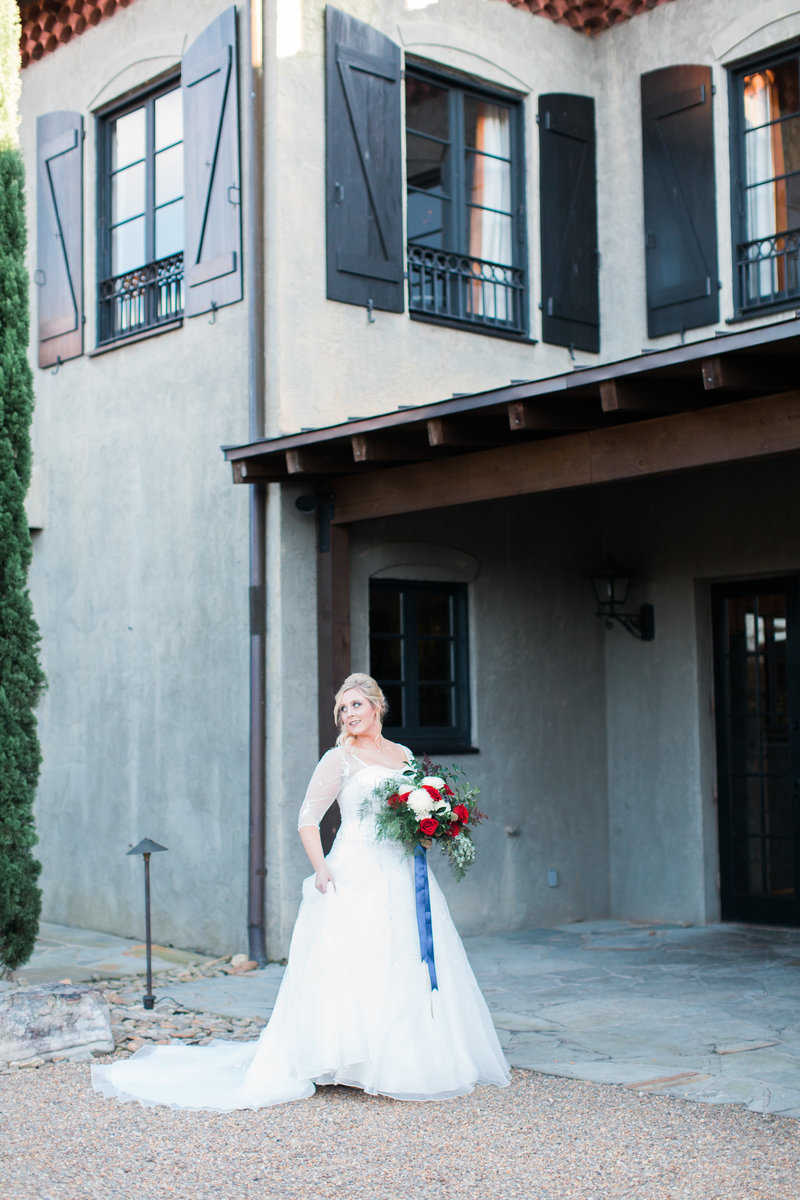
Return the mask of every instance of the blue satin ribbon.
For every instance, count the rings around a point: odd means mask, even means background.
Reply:
[[[426,851],[417,845],[414,855],[415,895],[417,920],[422,961],[426,963],[429,971],[431,990],[438,990],[435,966],[430,898]]]

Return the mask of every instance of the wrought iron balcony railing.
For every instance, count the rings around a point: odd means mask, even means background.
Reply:
[[[181,316],[183,309],[183,253],[178,253],[138,267],[131,271],[101,281],[99,287],[99,343],[106,343],[142,331],[155,328]]]
[[[521,268],[499,264],[466,255],[433,249],[412,243],[408,247],[409,306],[411,311],[438,317],[520,333],[524,332],[525,271]]]
[[[800,229],[780,232],[739,244],[737,248],[736,264],[740,308],[747,309],[772,305],[800,295]]]

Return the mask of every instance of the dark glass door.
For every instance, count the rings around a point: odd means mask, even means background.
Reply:
[[[722,919],[800,926],[800,630],[797,577],[716,585],[713,590]]]

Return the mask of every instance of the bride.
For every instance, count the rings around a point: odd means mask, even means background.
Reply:
[[[336,695],[334,717],[340,731],[335,747],[324,755],[313,774],[299,816],[299,834],[315,874],[305,880],[287,966],[271,1019],[256,1043],[214,1042],[202,1047],[177,1045],[141,1047],[131,1058],[92,1068],[93,1087],[106,1096],[179,1108],[223,1111],[272,1105],[311,1096],[317,1085],[341,1084],[404,1100],[443,1100],[469,1092],[478,1083],[506,1086],[511,1078],[487,1008],[438,885],[431,874],[430,895],[437,988],[432,992],[428,967],[421,959],[415,903],[414,860],[397,843],[378,841],[364,803],[387,777],[402,772],[411,752],[381,735],[386,703],[379,686],[368,674],[350,674]],[[338,797],[343,820],[330,854],[324,857],[319,831],[321,817]]]

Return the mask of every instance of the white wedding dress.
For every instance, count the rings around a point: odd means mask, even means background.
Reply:
[[[336,883],[324,895],[316,890],[314,875],[306,879],[285,973],[271,1018],[257,1042],[240,1043],[217,1040],[201,1047],[178,1045],[142,1047],[131,1058],[92,1069],[93,1086],[106,1096],[177,1108],[220,1111],[267,1106],[310,1096],[318,1084],[342,1084],[404,1100],[443,1100],[469,1092],[477,1084],[508,1085],[510,1074],[485,1003],[437,882],[429,875],[434,951],[438,990],[431,991],[428,968],[421,958],[415,905],[414,860],[396,844],[376,840],[372,818],[362,808],[377,786],[393,773],[390,768],[364,763],[340,747],[325,754],[313,774],[300,815],[300,826],[316,824],[337,796],[343,821],[327,860]]]

